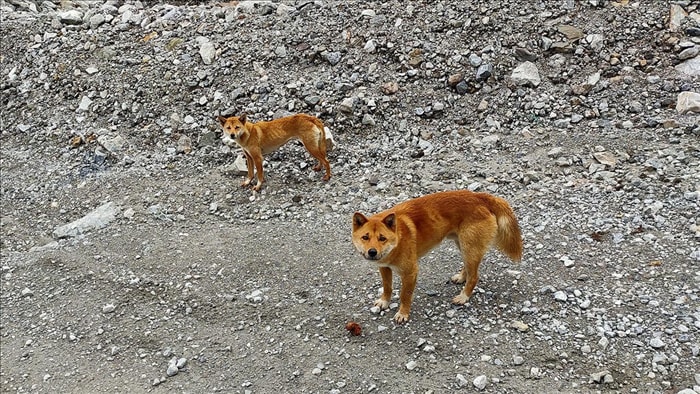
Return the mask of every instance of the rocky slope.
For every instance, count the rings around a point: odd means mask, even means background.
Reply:
[[[700,11],[694,2],[573,0],[507,1],[314,1],[186,2],[0,0],[0,63],[2,98],[0,146],[2,282],[0,387],[6,392],[141,392],[145,391],[300,392],[552,392],[700,392],[700,246],[700,121]],[[447,243],[424,258],[410,323],[396,327],[390,313],[372,314],[369,309],[379,286],[379,275],[351,249],[350,216],[356,209],[371,214],[411,197],[457,188],[487,191],[509,199],[519,217],[525,240],[525,258],[518,266],[494,252],[483,262],[478,292],[464,308],[448,304],[458,288],[445,282],[460,265],[456,250]],[[322,183],[303,147],[292,142],[266,158],[266,184],[259,194],[239,187],[241,172],[233,163],[238,153],[221,143],[215,115],[243,113],[258,121],[301,111],[319,116],[332,131],[338,147],[328,154],[335,177]],[[343,328],[350,319],[362,325],[362,336],[352,336]]]

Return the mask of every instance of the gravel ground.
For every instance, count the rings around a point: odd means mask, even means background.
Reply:
[[[0,392],[17,392],[446,393],[453,392],[524,393],[700,393],[700,8],[692,1],[580,0],[494,1],[313,1],[257,2],[0,0],[0,61],[2,100],[0,225],[1,229]],[[424,193],[462,188],[491,192],[510,201],[524,234],[525,258],[517,265],[495,251],[486,256],[475,295],[464,307],[449,304],[459,287],[448,282],[461,260],[449,242],[423,257],[410,322],[395,326],[392,309],[376,315],[369,309],[381,286],[379,274],[353,250],[350,240],[352,212],[374,213]],[[329,154],[334,178],[322,183],[302,145],[293,142],[266,157],[266,182],[260,194],[238,186],[243,177],[234,162],[239,153],[222,144],[215,116],[246,112],[251,120],[267,120],[299,111],[319,116],[331,130],[338,145]],[[355,337],[344,327],[351,320],[363,327]]]

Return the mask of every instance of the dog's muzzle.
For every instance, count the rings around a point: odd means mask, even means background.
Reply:
[[[378,252],[376,249],[372,248],[368,250],[367,250],[365,254],[365,258],[369,260],[379,260],[380,257]]]

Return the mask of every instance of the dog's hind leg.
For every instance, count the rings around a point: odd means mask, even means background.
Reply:
[[[464,265],[460,273],[453,276],[453,280],[458,279],[465,283],[464,287],[460,293],[452,299],[453,304],[465,304],[471,296],[479,278],[478,272],[479,266],[483,257],[489,249],[497,231],[496,219],[492,217],[487,220],[464,226],[459,231],[459,247],[461,252]]]
[[[330,165],[326,155],[326,144],[322,133],[317,127],[317,137],[313,139],[307,139],[309,138],[302,139],[302,143],[311,155],[319,161],[313,168],[315,171],[319,171],[323,168],[325,168],[325,175],[322,179],[326,181],[330,179],[331,175]]]
[[[467,273],[466,270],[466,266],[464,263],[463,265],[459,272],[453,275],[450,279],[453,283],[460,284],[465,282],[466,277]],[[454,240],[455,244],[460,252],[461,256],[462,255],[463,259],[465,259],[464,255],[462,253],[462,250],[460,246],[459,238],[455,236],[456,237],[449,237]]]

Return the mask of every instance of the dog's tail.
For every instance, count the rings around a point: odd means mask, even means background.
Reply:
[[[490,211],[496,216],[497,222],[497,234],[494,243],[496,247],[514,261],[520,261],[523,253],[522,238],[518,222],[512,209],[506,200],[495,196],[491,196],[490,203]]]

